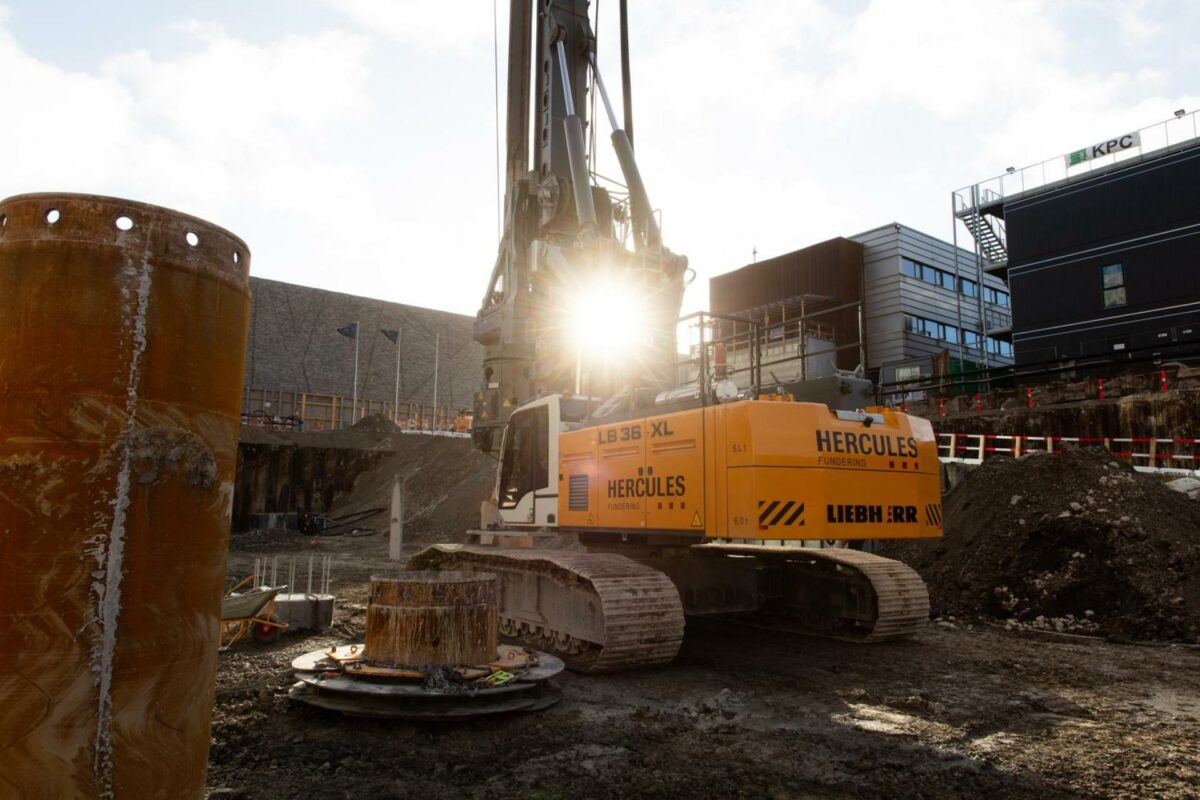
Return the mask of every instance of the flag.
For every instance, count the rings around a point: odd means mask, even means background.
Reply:
[[[398,344],[399,331],[395,329],[380,329],[380,333],[381,333],[394,344]]]
[[[358,323],[356,322],[337,329],[338,333],[348,338],[353,339],[357,339],[357,331]]]

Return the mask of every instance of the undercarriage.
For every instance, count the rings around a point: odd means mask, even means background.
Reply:
[[[721,615],[758,625],[809,635],[871,643],[908,636],[929,616],[927,587],[916,573],[902,563],[858,550],[675,540],[663,545],[647,535],[598,534],[592,531],[576,533],[510,535],[479,531],[476,545],[435,545],[414,556],[409,568],[490,572],[499,575],[501,634],[508,639],[554,653],[578,672],[605,672],[671,662],[683,639],[685,615]]]

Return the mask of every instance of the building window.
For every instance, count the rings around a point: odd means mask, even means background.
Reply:
[[[956,291],[967,297],[976,298],[980,296],[980,287],[977,281],[957,276],[952,272],[941,269],[901,256],[901,272],[904,276],[915,278],[924,282],[953,292]],[[987,303],[1004,307],[1010,307],[1010,295],[1005,291],[989,287],[983,287],[983,297]]]
[[[1126,305],[1126,291],[1123,274],[1123,263],[1118,263],[1101,266],[1104,307],[1107,309]]]
[[[1008,342],[991,337],[987,337],[988,352],[992,354],[1011,358],[1013,354],[1012,344]]]
[[[1004,307],[1008,307],[1010,303],[1010,297],[1008,293],[1000,290],[989,287],[984,287],[984,298],[987,303]]]
[[[963,343],[966,347],[974,349],[980,349],[980,335],[977,331],[969,330],[963,330]]]
[[[956,326],[924,318],[905,315],[905,331],[953,344],[958,344],[959,330]]]

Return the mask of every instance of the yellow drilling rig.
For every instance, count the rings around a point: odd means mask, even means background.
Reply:
[[[561,656],[574,670],[601,671],[664,663],[676,656],[688,614],[739,615],[761,625],[864,642],[904,637],[929,615],[927,588],[909,567],[854,547],[865,540],[940,536],[942,519],[937,445],[929,422],[891,410],[802,402],[803,385],[762,381],[761,337],[754,322],[734,316],[694,315],[689,355],[682,365],[676,350],[680,306],[689,271],[686,258],[666,249],[633,152],[626,3],[619,3],[624,124],[619,123],[599,70],[587,0],[511,0],[508,58],[505,230],[474,332],[487,351],[471,427],[475,445],[498,458],[497,485],[469,545],[436,545],[413,557],[412,567],[489,571],[501,577],[501,634]],[[604,106],[623,183],[603,179],[589,164],[587,102],[593,92]],[[728,354],[733,348],[745,358],[737,381]]]

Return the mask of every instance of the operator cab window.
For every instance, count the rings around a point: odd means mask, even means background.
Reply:
[[[1102,278],[1104,307],[1107,309],[1126,305],[1126,291],[1123,273],[1123,263],[1108,264],[1101,267]]]
[[[504,441],[501,471],[499,507],[503,509],[514,509],[526,494],[547,486],[549,478],[549,410],[547,406],[541,406],[517,412],[512,415]]]

